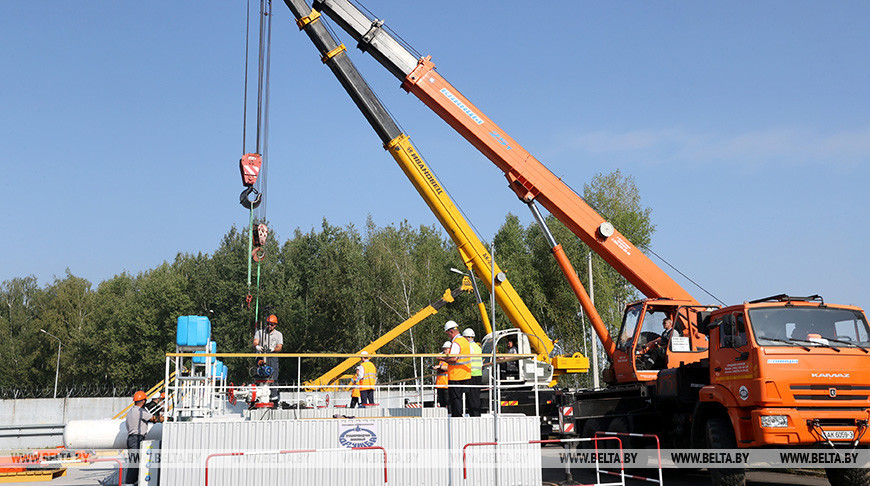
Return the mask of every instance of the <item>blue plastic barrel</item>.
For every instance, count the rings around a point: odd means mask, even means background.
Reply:
[[[207,316],[179,316],[177,322],[177,345],[182,346],[205,346],[208,342],[211,336],[211,323]]]
[[[206,364],[206,357],[193,357],[192,359],[194,364]],[[209,353],[216,353],[216,342],[212,341],[208,345]],[[195,354],[205,354],[205,351],[196,351]],[[213,360],[214,362],[214,357]]]

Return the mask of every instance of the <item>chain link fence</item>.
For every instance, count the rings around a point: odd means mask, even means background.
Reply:
[[[60,385],[57,390],[57,398],[102,397],[131,397],[137,390],[149,390],[153,385],[128,385],[95,384],[91,385]],[[54,385],[51,386],[0,387],[0,399],[54,398]]]

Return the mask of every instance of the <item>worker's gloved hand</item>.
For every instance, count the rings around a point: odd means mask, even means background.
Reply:
[[[263,346],[260,345],[258,345],[254,347],[257,352],[262,352],[264,350]]]
[[[274,353],[275,349],[274,345],[272,348],[271,346],[268,350],[269,353]]]

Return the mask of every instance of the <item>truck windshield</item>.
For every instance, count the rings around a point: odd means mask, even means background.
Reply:
[[[621,330],[619,335],[619,339],[617,345],[618,349],[628,352],[630,349],[636,328],[641,316],[643,309],[643,304],[637,304],[627,308],[625,312]]]
[[[764,346],[802,346],[808,343],[836,347],[865,347],[870,345],[870,331],[862,313],[857,311],[846,309],[810,307],[778,307],[753,308],[748,310],[748,316],[757,344]]]

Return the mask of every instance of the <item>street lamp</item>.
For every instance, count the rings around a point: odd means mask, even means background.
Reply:
[[[481,316],[485,331],[488,333],[492,332],[491,324],[486,312],[486,310],[481,298],[473,273],[470,268],[467,272],[454,268],[450,268],[450,271],[457,274],[462,275],[470,280],[476,299]],[[501,271],[499,275],[503,275]]]
[[[56,374],[54,388],[54,399],[57,395],[57,389],[59,372],[59,368],[61,348],[62,343],[60,339],[52,334],[48,332],[41,328],[40,331],[58,340],[59,345],[58,346],[58,352],[56,368]]]

